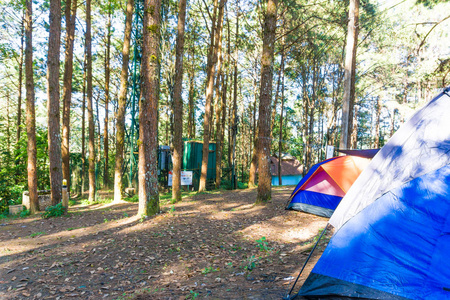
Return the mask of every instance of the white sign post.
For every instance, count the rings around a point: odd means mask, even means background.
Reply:
[[[334,155],[334,146],[330,145],[327,145],[326,152],[326,159],[332,158]]]
[[[189,186],[192,185],[193,171],[181,171],[181,184],[182,186],[185,185]],[[168,178],[168,186],[172,186],[172,180],[173,172],[171,171],[169,171]]]

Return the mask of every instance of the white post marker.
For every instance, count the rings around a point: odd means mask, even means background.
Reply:
[[[328,159],[334,156],[334,146],[330,145],[327,145],[326,152],[326,159]]]

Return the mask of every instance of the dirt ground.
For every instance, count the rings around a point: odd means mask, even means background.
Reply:
[[[283,210],[293,188],[289,187],[273,188],[272,202],[264,206],[254,206],[256,189],[229,191],[216,191],[185,198],[180,203],[162,205],[162,214],[142,220],[137,217],[137,203],[101,204],[86,206],[76,205],[69,208],[69,213],[65,216],[47,219],[37,217],[1,220],[0,233],[0,299],[215,299],[281,299],[287,292],[302,266],[320,232],[326,225],[327,219],[304,213]],[[300,287],[323,250],[328,238],[324,238],[299,281],[296,290]]]

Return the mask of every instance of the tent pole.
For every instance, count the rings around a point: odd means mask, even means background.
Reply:
[[[323,236],[327,229],[329,225],[329,223],[328,222],[326,226],[324,229],[316,242],[314,246],[310,252],[299,273],[292,287],[285,297],[284,296],[283,300],[291,300],[295,299],[298,295],[298,293],[292,296],[292,298],[290,294],[291,294],[301,275],[311,257],[319,242]]]

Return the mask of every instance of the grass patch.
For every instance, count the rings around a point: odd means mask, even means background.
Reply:
[[[80,201],[80,204],[84,206],[99,204],[108,204],[113,202],[113,199],[109,198],[95,197],[97,198],[93,201],[88,200],[90,199],[84,199]]]
[[[138,195],[134,195],[130,197],[124,197],[123,200],[129,202],[133,203],[137,203],[139,202],[139,198]]]
[[[30,234],[30,237],[33,238],[37,236],[43,235],[46,233],[44,232],[38,232]]]
[[[79,227],[71,227],[65,230],[69,231],[76,230],[76,229],[85,228],[81,226]]]

